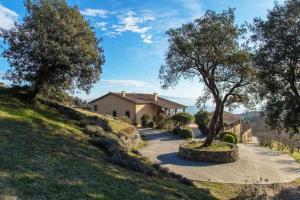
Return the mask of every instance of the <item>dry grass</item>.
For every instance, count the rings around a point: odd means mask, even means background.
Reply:
[[[28,105],[8,95],[0,94],[0,153],[1,157],[0,162],[0,198],[9,199],[133,199],[213,199],[198,189],[181,184],[172,179],[153,177],[127,170],[107,162],[105,153],[87,142],[87,136],[79,125],[79,121],[72,121],[55,110],[42,105]]]
[[[113,131],[117,132],[124,131],[128,133],[130,133],[130,131],[126,131],[133,128],[133,126],[122,120],[117,119],[112,117],[113,116],[107,115],[103,115],[92,112],[85,110],[79,109],[75,109],[78,111],[88,116],[92,116],[97,117],[101,119],[105,119],[108,120],[109,125],[112,129]]]
[[[202,141],[193,141],[188,143],[187,144],[186,142],[185,147],[192,148],[193,148],[203,151],[228,151],[232,148],[227,144],[222,142],[216,141],[213,142],[211,146],[206,147],[202,147],[202,146],[204,142]]]

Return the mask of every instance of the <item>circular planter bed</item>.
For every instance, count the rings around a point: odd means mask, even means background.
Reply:
[[[203,143],[203,141],[193,141],[191,142],[187,142],[180,145],[179,150],[179,156],[185,159],[189,160],[207,162],[220,163],[224,163],[233,162],[237,160],[238,156],[238,146],[234,144],[227,143],[218,141],[214,141],[212,145],[208,147],[200,147]]]

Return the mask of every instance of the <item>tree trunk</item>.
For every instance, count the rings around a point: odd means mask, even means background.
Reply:
[[[221,103],[219,112],[217,125],[216,130],[215,134],[216,133],[217,134],[221,131],[223,130],[224,126],[223,116],[224,110],[224,105],[225,104]]]
[[[39,87],[34,87],[32,91],[30,92],[28,96],[29,96],[30,99],[35,99],[38,94],[39,93],[41,88]]]
[[[209,125],[209,133],[203,145],[204,146],[210,146],[212,143],[214,139],[215,135],[216,125],[218,121],[219,114],[221,103],[219,100],[216,100],[216,105],[215,110]]]

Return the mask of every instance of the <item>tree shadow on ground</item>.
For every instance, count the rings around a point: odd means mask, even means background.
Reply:
[[[279,193],[275,195],[273,199],[276,200],[299,200],[300,198],[300,186],[296,187],[290,187],[282,189]]]
[[[148,141],[156,140],[163,141],[167,141],[180,140],[184,140],[178,136],[177,136],[170,132],[166,131],[156,133],[152,131],[149,133],[150,132],[146,133],[144,131],[143,136],[143,138]]]
[[[164,165],[169,164],[180,166],[191,166],[204,167],[216,165],[222,165],[218,163],[210,163],[206,162],[192,161],[184,159],[179,157],[177,152],[170,152],[172,153],[161,154],[156,158],[162,162],[160,164]]]

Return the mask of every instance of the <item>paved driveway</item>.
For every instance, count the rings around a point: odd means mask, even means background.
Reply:
[[[252,183],[257,182],[266,184],[269,183],[280,183],[292,181],[300,177],[300,165],[293,159],[289,156],[266,148],[260,147],[255,143],[249,144],[239,144],[239,150],[240,156],[239,160],[233,163],[218,164],[190,161],[180,158],[177,154],[179,145],[185,141],[167,132],[163,132],[159,130],[141,130],[141,134],[145,136],[144,139],[149,140],[149,145],[139,151],[145,156],[149,157],[152,161],[161,163],[162,165],[167,167],[171,170],[193,180],[229,183]]]

